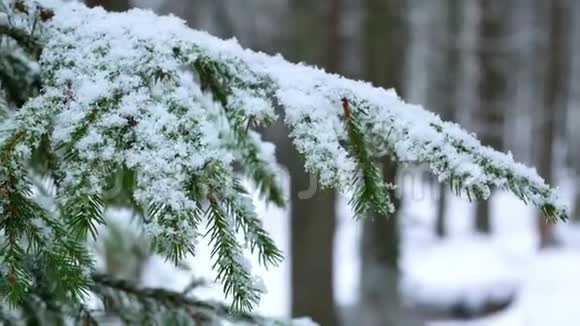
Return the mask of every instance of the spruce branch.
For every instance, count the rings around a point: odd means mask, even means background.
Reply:
[[[190,196],[199,200],[204,195],[208,203],[205,215],[208,230],[206,236],[209,236],[212,247],[211,257],[214,262],[213,268],[217,273],[217,279],[223,286],[224,294],[233,299],[232,307],[237,310],[248,311],[259,301],[260,286],[256,284],[250,272],[249,264],[243,256],[243,250],[235,236],[237,232],[242,231],[251,253],[257,252],[260,263],[267,267],[271,265],[277,265],[282,259],[282,254],[263,227],[255,212],[254,206],[246,190],[237,179],[233,178],[228,170],[218,162],[209,162],[204,168],[201,173],[193,178],[190,188]],[[201,183],[204,187],[196,187]]]
[[[84,244],[70,238],[65,228],[54,216],[49,217],[43,209],[31,200],[30,184],[25,184],[25,188],[19,190],[18,186],[3,183],[0,187],[2,191],[3,207],[4,215],[0,221],[0,227],[4,230],[6,237],[6,243],[0,250],[0,255],[8,266],[8,274],[3,276],[2,291],[14,305],[24,301],[33,283],[34,269],[41,269],[43,274],[54,288],[55,294],[62,298],[68,297],[79,300],[87,293],[88,281],[84,272],[92,266],[92,261]],[[38,266],[30,264],[31,260],[37,262]]]
[[[30,62],[25,61],[24,57],[20,55],[17,55],[12,51],[8,53],[0,52],[0,82],[5,93],[7,101],[14,104],[18,107],[22,106],[29,98],[36,94],[40,88],[40,77],[37,71],[34,70]]]
[[[218,201],[213,195],[208,195],[209,205],[206,213],[206,217],[208,221],[208,233],[210,237],[210,244],[212,245],[211,258],[214,262],[212,267],[217,273],[217,279],[223,286],[223,291],[225,295],[232,298],[232,306],[235,311],[250,311],[259,301],[258,291],[254,288],[247,262],[243,256],[242,250],[235,237],[232,218],[227,214]]]
[[[0,36],[5,36],[9,37],[15,41],[32,56],[36,56],[40,48],[41,48],[39,38],[35,37],[23,30],[23,29],[8,25],[0,25]]]
[[[526,204],[530,203],[542,210],[549,222],[560,220],[564,222],[569,219],[565,207],[553,204],[557,198],[555,191],[533,172],[522,164],[514,163],[511,154],[507,155],[500,154],[488,146],[482,148],[480,143],[471,139],[459,139],[453,134],[458,127],[454,124],[447,122],[433,123],[429,126],[445,137],[446,141],[452,146],[457,153],[468,156],[480,167],[486,179],[483,183],[472,181],[470,174],[456,175],[452,179],[456,193],[465,192],[471,197],[481,200],[486,200],[492,187],[498,187],[509,191]],[[446,158],[441,157],[443,162]],[[512,163],[515,167],[510,166]]]
[[[243,88],[251,95],[258,91],[261,86],[240,79],[230,72],[227,66],[202,55],[195,60],[193,64],[199,76],[202,90],[209,90],[213,96],[223,107],[231,128],[233,143],[232,150],[238,153],[244,173],[252,179],[256,184],[260,193],[269,201],[280,207],[285,207],[284,193],[280,187],[277,171],[273,169],[271,164],[265,159],[260,149],[262,145],[259,137],[250,130],[251,123],[268,124],[276,118],[272,111],[258,116],[248,116],[244,113],[253,109],[244,107],[245,103],[238,101],[231,101],[236,89],[240,92]],[[257,95],[265,96],[259,93]]]
[[[235,322],[243,322],[255,325],[284,325],[283,323],[254,314],[246,312],[240,312],[220,303],[199,300],[181,293],[159,288],[144,288],[131,281],[117,278],[111,275],[96,273],[92,275],[96,292],[102,292],[104,288],[110,289],[130,295],[142,302],[148,300],[155,304],[163,306],[165,309],[176,310],[184,310],[195,322],[200,318],[221,318]]]
[[[5,242],[0,249],[0,257],[8,267],[8,272],[2,278],[0,287],[11,303],[16,304],[23,301],[33,285],[33,268],[38,268],[29,264],[32,260],[37,261],[50,280],[60,297],[70,297],[79,299],[86,293],[88,280],[84,275],[84,271],[91,266],[92,262],[88,255],[85,246],[69,238],[62,224],[36,203],[32,199],[32,186],[29,180],[27,170],[22,167],[20,154],[16,150],[18,146],[30,142],[26,131],[18,131],[8,138],[0,148],[0,205],[0,229],[4,230]]]
[[[184,232],[184,229],[195,231],[197,230],[202,219],[202,213],[199,207],[186,209],[180,212],[176,212],[167,206],[160,204],[154,204],[149,207],[147,215],[148,219],[154,220],[162,227],[162,231],[155,235],[153,239],[153,244],[157,252],[165,256],[176,265],[180,263],[188,255],[195,255],[195,239],[189,237],[192,233],[188,231]]]
[[[79,239],[86,239],[89,233],[94,240],[97,236],[98,225],[104,225],[105,221],[103,216],[104,212],[104,203],[99,195],[82,195],[80,196],[76,196],[65,202],[62,208],[63,215],[69,220],[69,229],[74,236]]]
[[[30,274],[26,267],[26,251],[21,244],[21,239],[29,229],[30,220],[34,218],[35,208],[28,199],[30,195],[30,189],[26,182],[20,178],[15,168],[15,148],[22,141],[26,134],[25,132],[18,132],[8,139],[0,149],[0,227],[4,232],[4,242],[0,248],[0,259],[7,268],[7,273],[0,278],[0,288],[10,302],[14,303],[22,301],[32,282]]]
[[[353,179],[354,192],[350,201],[357,218],[361,218],[367,215],[370,210],[374,210],[381,215],[386,216],[394,212],[394,207],[387,187],[384,183],[381,171],[373,161],[368,148],[368,143],[362,129],[358,115],[363,115],[366,113],[361,109],[353,111],[348,99],[343,98],[342,101],[344,116],[347,130],[350,150],[357,163],[358,171]],[[389,185],[390,189],[394,186]]]
[[[235,236],[242,232],[251,251],[256,251],[263,265],[276,264],[282,256],[257,218],[249,198],[236,179],[234,167],[241,166],[245,175],[253,180],[264,197],[277,204],[284,203],[270,151],[253,128],[275,121],[274,104],[283,110],[295,146],[305,159],[305,169],[319,175],[322,186],[354,190],[352,203],[359,218],[371,210],[390,212],[389,188],[373,160],[388,153],[401,162],[427,163],[440,180],[448,181],[454,191],[475,199],[487,199],[492,187],[511,190],[519,199],[538,207],[553,218],[567,219],[566,210],[556,193],[534,171],[515,162],[512,157],[482,146],[472,134],[400,99],[395,92],[328,74],[321,70],[241,48],[234,40],[225,42],[187,28],[177,20],[139,11],[113,15],[72,2],[49,1],[59,8],[40,8],[31,0],[23,0],[21,8],[9,7],[19,19],[11,19],[0,34],[0,57],[2,97],[10,99],[3,106],[15,111],[0,125],[0,229],[4,234],[0,254],[4,268],[0,272],[0,295],[7,296],[15,288],[16,297],[36,302],[37,272],[43,274],[63,306],[78,308],[79,299],[90,285],[91,258],[83,238],[95,233],[105,207],[111,204],[106,186],[125,169],[134,173],[131,185],[121,187],[136,212],[148,212],[145,230],[153,237],[157,251],[176,261],[193,252],[202,213],[207,219],[214,266],[225,291],[235,301],[232,310],[247,310],[255,305],[260,293],[242,256],[244,249]],[[33,201],[28,173],[53,175],[57,190],[54,213]],[[141,311],[163,311],[150,300],[141,302],[116,291],[111,298],[129,302],[118,315],[125,323],[156,320],[149,312],[138,316]],[[27,40],[18,40],[32,28],[44,54],[39,62]],[[40,67],[40,85],[34,84],[34,63]],[[152,33],[142,26],[158,26],[164,33]],[[51,161],[45,165],[30,164],[46,157]],[[32,269],[32,265],[41,266],[40,271]],[[173,315],[180,319],[182,311]]]
[[[269,202],[271,202],[278,207],[285,207],[286,201],[284,194],[281,188],[278,176],[278,172],[273,169],[271,164],[265,160],[260,149],[261,144],[258,134],[252,134],[244,125],[249,126],[249,121],[247,122],[243,119],[239,119],[231,118],[230,121],[233,121],[233,137],[235,144],[235,151],[240,152],[240,160],[246,173],[255,183],[259,192]]]
[[[260,263],[267,268],[270,265],[277,266],[283,259],[282,253],[277,247],[265,229],[263,229],[262,223],[255,212],[247,191],[238,180],[233,180],[233,194],[225,198],[225,203],[228,209],[234,217],[237,228],[242,230],[249,245],[251,254],[257,249]]]

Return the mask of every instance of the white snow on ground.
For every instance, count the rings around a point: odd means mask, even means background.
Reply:
[[[448,226],[451,234],[447,240],[436,240],[432,234],[435,208],[434,201],[422,201],[407,205],[404,214],[413,217],[406,222],[403,228],[404,241],[403,278],[402,291],[410,301],[438,305],[449,305],[459,302],[467,302],[475,308],[489,298],[503,298],[513,294],[516,301],[506,310],[489,317],[471,321],[431,322],[429,326],[501,326],[580,325],[580,319],[580,242],[580,228],[572,225],[557,225],[557,236],[564,248],[537,251],[538,243],[535,231],[536,223],[534,210],[521,204],[509,194],[499,193],[492,200],[494,234],[489,237],[475,235],[472,231],[473,207],[467,201],[453,197],[449,198]],[[572,192],[569,187],[564,187],[563,193],[569,196]]]
[[[547,250],[535,255],[532,263],[527,266],[527,271],[524,275],[522,281],[523,285],[513,306],[504,312],[480,320],[469,322],[433,322],[430,326],[541,326],[549,325],[572,326],[580,324],[580,309],[578,309],[580,301],[580,282],[577,277],[580,273],[580,254],[578,250],[559,249],[557,250]]]
[[[510,298],[518,289],[520,285],[521,266],[515,261],[510,261],[508,255],[503,254],[499,243],[476,237],[476,238],[461,238],[456,240],[442,241],[423,251],[411,253],[407,252],[403,267],[403,292],[408,296],[408,300],[421,304],[443,308],[450,307],[459,304],[465,304],[468,309],[477,310],[482,304],[491,299],[495,302],[501,302]]]
[[[446,240],[438,240],[433,233],[435,196],[430,188],[421,189],[416,186],[403,189],[407,198],[402,214],[402,291],[408,302],[430,303],[441,306],[448,306],[458,302],[467,303],[476,308],[490,298],[502,299],[514,295],[516,300],[508,309],[488,317],[469,321],[432,321],[428,326],[542,326],[546,325],[571,326],[580,325],[580,231],[580,227],[559,224],[556,233],[565,247],[538,252],[534,211],[508,193],[497,193],[492,200],[494,234],[490,238],[472,233],[473,205],[465,199],[449,196],[448,228],[450,235]],[[339,206],[335,252],[335,295],[339,306],[356,304],[360,264],[359,257],[360,224],[352,219],[346,199],[341,198]],[[257,311],[269,316],[282,317],[289,315],[289,296],[290,262],[287,258],[279,268],[262,269],[253,256],[253,268],[263,279],[268,291],[262,298]],[[163,286],[181,290],[192,275],[212,280],[214,275],[211,271],[208,246],[202,241],[198,246],[198,256],[191,261],[192,272],[179,272],[159,259],[151,261],[150,271],[144,278],[146,285]],[[267,207],[256,198],[258,209],[266,227],[285,254],[289,258],[289,218],[286,213],[273,207]],[[218,286],[194,293],[206,298],[223,299]],[[563,189],[565,196],[573,192]]]
[[[494,217],[492,221],[494,233],[491,237],[473,234],[473,205],[465,199],[448,196],[448,221],[449,236],[443,240],[437,239],[434,234],[434,213],[436,209],[434,200],[408,201],[403,213],[403,254],[402,267],[403,273],[402,290],[406,298],[411,302],[444,308],[463,303],[476,310],[483,304],[490,300],[507,300],[518,291],[525,268],[538,246],[534,230],[535,224],[532,210],[521,204],[506,193],[498,193],[493,198],[491,204]]]

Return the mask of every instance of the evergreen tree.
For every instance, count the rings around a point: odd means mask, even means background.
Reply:
[[[1,84],[0,165],[0,320],[4,324],[40,323],[51,325],[74,321],[92,325],[104,323],[103,318],[113,318],[124,324],[190,324],[223,319],[260,324],[276,322],[251,314],[263,290],[252,274],[244,249],[259,256],[262,265],[275,266],[283,256],[263,227],[240,180],[243,176],[253,180],[262,196],[274,205],[285,206],[272,146],[261,139],[255,128],[275,122],[274,106],[282,108],[295,146],[304,158],[306,170],[317,175],[322,186],[350,194],[356,218],[393,214],[392,184],[386,184],[376,161],[387,156],[401,163],[427,163],[434,174],[460,194],[473,199],[487,199],[492,188],[508,189],[521,199],[543,210],[551,220],[566,219],[566,212],[557,195],[533,170],[515,162],[512,157],[481,145],[473,135],[427,111],[402,101],[396,93],[305,66],[241,48],[234,40],[223,41],[202,32],[191,30],[175,17],[159,17],[147,11],[134,10],[128,13],[107,13],[102,8],[90,9],[83,4],[58,0],[0,0],[0,80]],[[185,293],[144,288],[132,281],[96,271],[88,240],[96,237],[106,208],[114,204],[126,205],[137,212],[153,251],[176,263],[195,252],[196,239],[205,236],[211,240],[213,267],[231,305],[203,301]],[[48,180],[54,191],[43,193],[37,185],[39,179]],[[89,304],[88,297],[98,298],[99,304]]]

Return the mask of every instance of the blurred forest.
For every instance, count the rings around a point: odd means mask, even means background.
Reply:
[[[574,222],[580,221],[580,190],[580,167],[580,38],[580,0],[434,0],[153,0],[88,0],[89,5],[101,5],[111,10],[124,10],[133,6],[150,8],[160,13],[172,13],[186,20],[190,26],[224,38],[236,37],[243,46],[271,53],[280,53],[291,61],[308,63],[351,78],[364,79],[386,88],[395,88],[403,98],[440,114],[444,119],[455,121],[478,134],[483,143],[504,151],[511,151],[517,159],[537,167],[540,174],[552,185],[567,185]],[[430,320],[480,317],[505,308],[512,300],[485,298],[481,308],[474,312],[458,301],[444,309],[430,309],[429,304],[412,305],[400,295],[401,256],[404,233],[400,230],[404,216],[379,217],[364,222],[360,239],[360,278],[357,297],[359,304],[351,307],[338,306],[335,301],[336,254],[337,194],[318,190],[312,198],[302,199],[297,195],[309,186],[312,178],[302,171],[303,165],[281,125],[264,131],[266,137],[277,144],[278,159],[288,170],[291,200],[290,247],[287,259],[291,262],[291,316],[308,316],[322,325],[421,325]],[[441,241],[449,236],[450,215],[462,215],[449,207],[447,186],[426,180],[426,186],[436,188],[437,197],[431,213],[434,217],[430,229],[433,238]],[[462,216],[470,219],[471,231],[481,237],[490,237],[496,232],[491,201],[473,205],[473,212]],[[553,225],[545,223],[540,212],[534,212],[538,251],[564,245]],[[399,167],[384,161],[385,178],[396,179]],[[414,204],[402,195],[400,205],[404,206]],[[508,215],[519,215],[520,211],[510,211]]]

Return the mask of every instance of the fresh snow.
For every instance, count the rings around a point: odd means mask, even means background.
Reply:
[[[443,309],[458,303],[467,303],[475,312],[491,299],[499,300],[513,298],[513,303],[505,310],[483,318],[458,321],[432,321],[427,326],[536,326],[551,325],[574,326],[580,324],[580,311],[576,308],[580,299],[580,248],[577,238],[580,233],[580,227],[569,225],[559,225],[557,230],[564,247],[538,252],[538,241],[535,232],[535,210],[529,208],[507,193],[497,193],[492,200],[494,235],[486,237],[472,233],[473,205],[466,199],[449,196],[448,239],[438,241],[434,234],[435,193],[429,185],[423,185],[425,193],[419,197],[417,189],[403,188],[407,199],[402,212],[402,272],[401,291],[406,304],[424,304]],[[263,204],[256,193],[254,199],[265,226],[288,258],[278,268],[264,269],[254,259],[255,273],[263,278],[268,291],[262,298],[256,311],[272,317],[289,316],[289,298],[289,216],[282,210]],[[360,273],[359,241],[361,228],[360,223],[353,220],[347,197],[340,197],[335,249],[335,283],[335,298],[339,306],[346,307],[356,304],[358,300],[358,280]],[[200,243],[198,256],[191,260],[192,273],[178,272],[159,258],[152,261],[144,280],[150,286],[168,286],[177,290],[182,289],[192,276],[213,280],[214,274],[209,266],[209,249]],[[224,300],[218,285],[193,292],[205,298]]]
[[[510,189],[537,207],[553,206],[555,217],[565,218],[566,205],[534,170],[514,161],[511,154],[502,154],[480,144],[474,136],[453,123],[442,122],[437,115],[402,101],[394,91],[374,87],[369,83],[350,80],[301,64],[291,64],[279,56],[271,56],[244,49],[234,40],[223,41],[203,32],[191,30],[175,17],[159,17],[148,11],[135,9],[127,13],[106,13],[101,9],[88,9],[80,3],[55,0],[39,0],[40,5],[55,9],[55,16],[44,26],[42,38],[45,43],[40,64],[47,84],[41,95],[29,101],[7,124],[26,130],[29,143],[17,145],[17,153],[27,155],[42,135],[52,130],[51,145],[73,144],[79,159],[62,161],[64,196],[89,195],[102,192],[109,166],[126,166],[139,172],[135,200],[144,207],[151,203],[160,203],[176,212],[197,210],[197,205],[183,190],[190,175],[212,160],[228,166],[235,158],[224,139],[229,128],[212,97],[202,91],[198,79],[183,67],[205,57],[225,65],[245,87],[234,85],[233,98],[243,116],[261,122],[275,118],[272,100],[283,108],[295,145],[305,157],[307,170],[317,174],[322,185],[336,187],[347,192],[352,189],[352,179],[357,173],[354,159],[343,145],[346,136],[341,102],[344,98],[356,109],[365,109],[368,138],[373,140],[375,154],[391,152],[402,162],[424,162],[440,181],[461,181],[455,184],[462,192],[487,199],[493,188]],[[404,273],[403,287],[409,300],[427,301],[434,298],[446,302],[464,298],[475,306],[483,300],[480,293],[501,297],[523,285],[523,277],[512,264],[525,267],[539,257],[520,253],[519,243],[534,245],[532,241],[516,241],[520,235],[527,240],[533,229],[510,223],[526,220],[525,226],[534,225],[526,219],[526,208],[501,205],[501,212],[515,213],[493,221],[498,235],[488,240],[475,239],[463,231],[464,239],[451,238],[449,243],[436,244],[424,233],[426,213],[432,210],[402,212],[417,221],[404,226]],[[287,287],[287,265],[276,271],[286,271],[284,275],[265,273],[258,264],[246,262],[265,279],[270,289],[262,301],[267,305],[259,308],[270,315],[288,310],[279,300],[267,300],[282,292],[275,289]],[[172,229],[152,222],[146,229],[160,240],[197,239],[198,234],[191,224],[174,216],[162,216],[174,221]],[[269,212],[264,222],[282,248],[287,250],[286,216]],[[468,256],[480,256],[489,268],[456,267],[451,256]],[[194,266],[202,276],[212,265],[206,260],[210,246],[202,239]],[[458,229],[453,222],[471,220],[465,210],[452,209],[452,237]],[[354,285],[355,271],[336,268],[350,279],[338,285]],[[430,275],[417,269],[430,269],[458,280],[452,283],[442,275]],[[88,128],[79,141],[73,140],[74,135],[84,123]],[[273,149],[261,143],[261,154],[271,159]],[[131,132],[120,132],[128,123],[132,126]],[[471,289],[477,287],[477,296],[459,286]],[[441,263],[447,268],[456,268],[452,273],[443,271]],[[475,262],[474,257],[464,257],[466,262]],[[508,224],[509,232],[502,231],[504,223]],[[422,245],[430,250],[416,251]],[[125,148],[119,144],[133,144]]]
[[[580,272],[580,253],[577,249],[573,250],[565,249],[555,250],[552,249],[536,254],[526,266],[527,272],[522,275],[521,288],[518,292],[514,302],[507,310],[479,320],[458,322],[459,321],[436,322],[430,323],[429,326],[542,326],[546,325],[573,326],[580,324],[580,311],[577,306],[580,301],[580,282],[577,278]]]
[[[473,233],[473,206],[467,200],[448,196],[448,224],[449,238],[442,240],[435,239],[434,231],[435,199],[415,201],[405,206],[403,214],[404,223],[403,230],[403,278],[401,289],[408,303],[428,304],[433,307],[449,307],[459,303],[468,304],[473,311],[481,309],[483,305],[492,300],[513,299],[512,304],[505,310],[484,318],[468,321],[440,321],[429,323],[429,326],[522,326],[558,325],[571,326],[580,324],[580,310],[575,308],[580,300],[580,279],[576,277],[580,271],[580,248],[577,240],[580,230],[579,226],[560,224],[556,227],[557,239],[563,247],[538,251],[539,243],[536,232],[536,211],[522,204],[506,193],[497,193],[491,201],[493,235],[488,237]],[[565,199],[570,201],[571,188],[569,184],[563,183]]]
[[[511,189],[538,207],[552,206],[554,217],[565,217],[566,208],[553,190],[546,186],[535,170],[515,162],[510,154],[504,154],[482,146],[472,135],[455,124],[441,121],[438,116],[415,105],[405,103],[394,91],[373,87],[370,83],[350,80],[307,65],[289,63],[280,56],[271,56],[242,48],[236,40],[223,41],[206,33],[189,29],[180,19],[169,16],[160,17],[149,11],[134,9],[127,13],[106,13],[101,8],[89,9],[80,3],[43,0],[39,4],[54,8],[55,16],[46,26],[45,45],[41,62],[44,69],[52,73],[51,87],[39,98],[30,102],[23,111],[23,116],[39,114],[35,108],[44,107],[56,98],[68,104],[55,108],[55,143],[69,141],[74,127],[94,114],[89,108],[96,100],[121,101],[110,105],[120,107],[105,113],[90,127],[97,129],[86,135],[81,144],[86,159],[91,162],[97,153],[106,152],[113,163],[129,163],[141,172],[137,195],[139,202],[164,202],[177,210],[194,206],[176,186],[182,184],[188,171],[198,168],[209,160],[218,160],[228,164],[231,159],[219,138],[219,117],[212,116],[212,104],[205,100],[196,81],[182,67],[204,56],[225,64],[244,86],[234,85],[233,100],[241,105],[240,111],[247,116],[260,120],[274,117],[273,107],[264,97],[272,96],[284,109],[295,145],[304,156],[306,169],[319,175],[322,186],[334,186],[345,191],[351,190],[356,164],[342,144],[346,134],[341,118],[343,114],[342,99],[347,99],[355,109],[366,109],[367,134],[380,152],[391,151],[403,162],[425,162],[441,181],[452,180],[461,191],[484,198],[490,194],[490,188]],[[135,119],[138,124],[135,133],[138,145],[150,150],[129,153],[118,150],[107,133],[117,128],[121,119]],[[169,140],[182,125],[193,129],[200,134],[200,140],[192,145],[180,136],[177,142]],[[71,177],[64,179],[71,184],[83,176],[82,165],[66,167]],[[169,75],[170,79],[147,85],[143,76],[153,74]],[[168,108],[176,104],[189,110],[185,113],[178,114]],[[95,180],[88,192],[98,191],[103,186]],[[171,160],[168,152],[174,151],[184,154]],[[127,115],[127,108],[139,108],[136,115]],[[155,183],[163,185],[163,191],[153,191]],[[156,170],[177,172],[154,174]],[[75,65],[61,65],[72,61]]]

